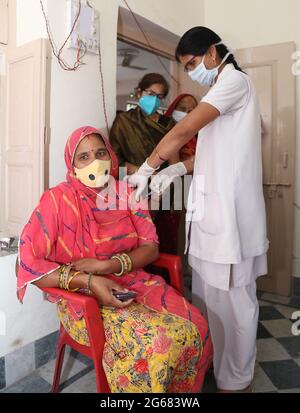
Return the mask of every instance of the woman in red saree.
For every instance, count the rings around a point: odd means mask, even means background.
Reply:
[[[176,97],[168,108],[167,112],[164,115],[168,117],[172,117],[174,121],[178,122],[183,119],[185,115],[191,112],[198,104],[196,98],[192,95],[184,93]],[[180,161],[184,161],[190,157],[195,155],[196,149],[197,139],[194,135],[193,139],[188,142],[180,151]]]
[[[60,287],[60,267],[66,264],[72,264],[70,288],[84,289],[89,282],[89,289],[99,302],[99,316],[103,318],[106,340],[103,362],[111,392],[187,392],[197,392],[201,390],[206,372],[212,361],[212,345],[207,323],[199,311],[190,304],[160,277],[143,271],[143,267],[156,259],[158,252],[157,234],[145,204],[134,205],[131,201],[130,192],[124,182],[113,180],[117,177],[118,165],[117,159],[109,143],[98,130],[91,127],[84,127],[75,131],[68,139],[65,150],[65,159],[67,167],[67,181],[45,192],[21,235],[19,247],[18,296],[22,302],[28,283],[43,287]],[[71,336],[82,345],[90,345],[83,319],[75,318],[65,302],[58,303],[58,311],[61,321]],[[84,174],[97,159],[103,161],[102,165],[110,165],[110,177],[102,187],[92,188],[85,183]],[[132,269],[120,278],[113,274],[120,273],[120,261],[112,257],[120,253],[127,253],[132,262]],[[134,290],[137,294],[136,299],[122,302],[113,297],[113,290]],[[88,171],[88,179],[96,178]]]

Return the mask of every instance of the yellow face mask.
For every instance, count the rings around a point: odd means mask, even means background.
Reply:
[[[85,167],[80,169],[74,167],[76,178],[86,186],[92,188],[96,188],[103,187],[109,180],[111,168],[111,160],[103,161],[105,160],[101,160],[95,159],[92,163]]]

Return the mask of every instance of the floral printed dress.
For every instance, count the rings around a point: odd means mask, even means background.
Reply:
[[[188,394],[193,386],[197,375],[197,363],[203,352],[201,336],[194,324],[171,314],[152,311],[140,304],[136,303],[125,309],[101,308],[105,331],[106,341],[103,358],[103,365],[112,392],[122,393],[126,392],[135,393],[164,393],[168,392],[177,393],[183,392]],[[73,339],[84,345],[90,345],[84,319],[75,321],[69,312],[65,303],[60,303],[58,307],[59,316],[63,325]]]

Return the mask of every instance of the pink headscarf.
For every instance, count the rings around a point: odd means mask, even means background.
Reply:
[[[105,138],[99,130],[89,126],[85,126],[80,128],[79,128],[72,133],[68,139],[65,148],[64,156],[68,172],[67,173],[67,181],[73,184],[79,183],[74,174],[74,167],[73,162],[76,151],[81,141],[86,137],[92,134],[96,134],[101,137],[108,151],[111,158],[112,163],[111,174],[114,178],[118,178],[118,161],[116,155],[113,150],[107,138]],[[73,182],[75,178],[76,182]],[[79,185],[82,186],[82,184]]]
[[[19,245],[19,265],[17,283],[18,298],[22,302],[28,284],[57,269],[62,264],[71,262],[77,259],[92,257],[96,256],[96,245],[92,238],[97,238],[98,232],[97,214],[99,214],[96,203],[97,189],[91,190],[80,182],[75,176],[74,171],[73,160],[79,143],[88,135],[97,134],[101,137],[110,155],[112,163],[111,176],[117,179],[118,171],[118,160],[110,144],[100,131],[92,127],[86,126],[74,131],[68,139],[65,148],[65,160],[67,168],[67,181],[43,193],[39,204],[32,214],[21,235]]]

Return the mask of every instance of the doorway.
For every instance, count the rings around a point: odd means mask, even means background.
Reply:
[[[117,112],[122,111],[127,111],[138,106],[138,101],[134,91],[142,77],[148,73],[158,73],[165,77],[169,83],[169,77],[161,63],[157,58],[155,54],[142,48],[130,43],[119,40],[117,42]],[[163,114],[166,110],[170,102],[170,95],[169,94],[162,102],[159,112]],[[171,60],[165,57],[160,57],[161,60],[164,66],[169,68]]]

